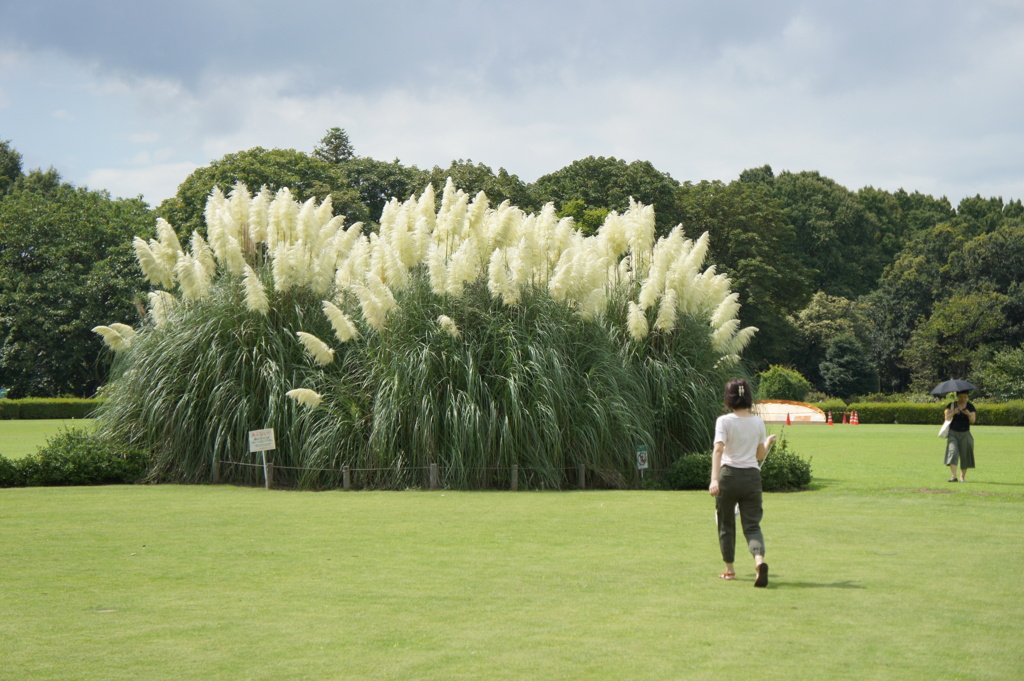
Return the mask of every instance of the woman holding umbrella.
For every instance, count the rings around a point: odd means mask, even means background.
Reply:
[[[957,469],[959,463],[959,482],[966,482],[966,469],[975,467],[974,456],[974,443],[970,428],[976,421],[976,410],[973,404],[968,401],[968,391],[976,387],[965,381],[952,380],[942,383],[931,392],[938,395],[956,391],[956,399],[949,404],[945,411],[945,420],[950,421],[945,454],[945,464],[950,467],[951,475],[949,482],[958,482]]]

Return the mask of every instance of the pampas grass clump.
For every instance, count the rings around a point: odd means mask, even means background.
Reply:
[[[708,238],[686,239],[681,226],[655,242],[653,208],[633,202],[624,214],[612,213],[595,236],[586,237],[549,205],[534,216],[506,203],[492,208],[483,192],[471,198],[448,181],[438,208],[432,187],[404,202],[389,202],[374,233],[334,215],[329,201],[297,203],[286,189],[252,195],[240,184],[227,197],[215,188],[206,206],[207,235],[193,234],[185,250],[169,224],[159,220],[156,239],[134,241],[140,266],[152,285],[149,321],[139,330],[113,324],[96,329],[117,353],[98,432],[154,452],[153,480],[195,483],[209,481],[217,470],[224,480],[254,484],[262,473],[247,450],[247,431],[274,427],[278,449],[271,453],[277,484],[318,488],[340,485],[342,466],[350,466],[360,487],[396,488],[424,485],[428,466],[437,463],[444,485],[454,488],[507,487],[513,465],[519,466],[521,487],[560,488],[574,485],[581,463],[594,485],[620,487],[635,484],[635,447],[647,444],[652,469],[666,469],[681,454],[708,448],[724,380],[736,372],[739,355],[756,330],[740,327],[738,298],[723,275],[704,265]]]

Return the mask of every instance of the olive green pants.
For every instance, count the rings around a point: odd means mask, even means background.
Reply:
[[[950,430],[947,436],[947,444],[945,452],[944,465],[959,465],[961,469],[966,469],[975,468],[974,447],[974,441],[970,431],[954,431]]]
[[[765,556],[764,540],[760,525],[763,516],[761,471],[756,468],[734,468],[723,465],[719,480],[719,493],[716,499],[718,533],[721,552],[724,562],[735,563],[736,525],[735,507],[738,503],[743,532],[751,555]]]

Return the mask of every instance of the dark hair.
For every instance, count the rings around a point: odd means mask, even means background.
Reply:
[[[745,379],[732,379],[726,384],[725,391],[725,404],[730,409],[750,409],[753,404],[753,400],[752,391],[748,383]]]

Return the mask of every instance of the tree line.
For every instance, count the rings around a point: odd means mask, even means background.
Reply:
[[[681,182],[647,162],[590,156],[527,183],[505,170],[463,159],[429,169],[357,156],[345,130],[331,128],[310,153],[259,147],[226,155],[186,177],[175,195],[153,208],[140,199],[113,199],[108,192],[70,186],[53,169],[24,171],[19,153],[8,142],[0,141],[0,387],[10,388],[10,396],[91,395],[102,389],[111,358],[90,328],[116,320],[138,324],[144,315],[145,285],[129,248],[132,236],[152,237],[156,217],[164,217],[184,239],[195,230],[205,235],[204,206],[214,186],[227,192],[239,181],[252,189],[288,187],[299,200],[330,195],[336,213],[370,228],[390,198],[403,200],[432,184],[439,193],[448,177],[469,194],[484,191],[495,206],[504,200],[532,212],[551,201],[561,217],[571,216],[585,233],[594,233],[611,211],[624,212],[631,198],[655,207],[659,237],[680,223],[690,238],[710,232],[709,260],[730,277],[742,303],[742,323],[760,328],[744,357],[753,373],[777,364],[799,370],[821,393],[844,398],[878,392],[924,392],[941,378],[967,378],[996,399],[1024,398],[1024,207],[1020,201],[974,196],[953,207],[945,197],[864,187],[854,192],[815,171],[775,173],[769,165],[746,170],[734,181]]]

